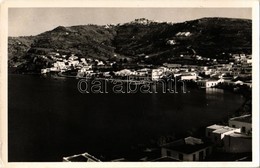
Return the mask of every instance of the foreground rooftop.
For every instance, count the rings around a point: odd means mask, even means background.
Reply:
[[[101,162],[100,160],[91,155],[87,153],[81,153],[83,154],[73,155],[74,156],[63,157],[63,161],[68,162]]]
[[[188,154],[193,153],[197,151],[205,148],[211,145],[209,144],[211,143],[206,143],[204,142],[200,139],[192,137],[188,137],[186,138],[169,143],[162,146],[164,148],[165,148],[177,151]]]
[[[231,118],[230,121],[237,121],[249,123],[252,123],[252,115],[251,114],[249,115],[245,115],[237,117]]]
[[[218,129],[212,132],[215,133],[219,133],[220,134],[232,131],[238,130],[238,128],[234,128],[226,126],[225,127]]]

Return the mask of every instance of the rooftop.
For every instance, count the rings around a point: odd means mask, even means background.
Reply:
[[[83,154],[73,155],[74,156],[63,157],[63,160],[67,162],[101,162],[100,160],[91,155],[87,153],[81,153]]]
[[[212,132],[215,133],[219,133],[220,134],[225,133],[230,131],[234,131],[238,129],[239,128],[234,128],[226,126],[225,127],[218,129]]]
[[[220,129],[226,126],[220,125],[215,124],[210,126],[209,126],[206,128],[217,130],[218,129]]]
[[[199,150],[206,148],[207,147],[211,145],[209,143],[205,143],[200,139],[199,139],[192,137],[186,137],[188,138],[178,140],[164,145],[161,147],[173,150],[184,153],[188,154],[193,153]]]
[[[180,160],[167,156],[166,156],[152,160],[153,161],[157,162],[158,161],[180,161]]]
[[[237,117],[231,118],[230,121],[237,121],[249,123],[252,123],[252,115],[251,114],[249,115],[245,115]]]
[[[229,134],[229,136],[234,137],[236,137],[248,139],[252,139],[252,137],[245,134],[240,133],[236,132]]]

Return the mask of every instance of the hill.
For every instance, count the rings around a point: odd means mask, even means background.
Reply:
[[[158,64],[165,62],[173,62],[182,55],[198,55],[211,58],[227,58],[229,53],[252,53],[252,21],[243,19],[221,18],[204,18],[175,24],[163,22],[156,22],[141,18],[131,22],[119,25],[100,26],[96,25],[83,25],[67,27],[60,26],[52,30],[40,34],[36,36],[24,37],[9,37],[8,42],[9,66],[17,66],[21,64],[34,64],[35,57],[46,54],[53,51],[58,51],[66,53],[74,53],[80,57],[91,58],[97,58],[103,60],[116,60],[124,58],[136,60],[146,55],[146,60],[141,60],[147,63]]]
[[[177,24],[159,23],[142,24],[136,23],[127,24],[117,27],[117,35],[114,41],[117,50],[116,51],[126,55],[136,55],[144,53],[147,55],[156,56],[156,60],[168,58],[173,58],[183,54],[197,54],[205,57],[214,58],[220,56],[223,52],[227,53],[242,52],[251,53],[252,35],[251,20],[220,18],[204,18]],[[166,43],[170,41],[172,43]]]

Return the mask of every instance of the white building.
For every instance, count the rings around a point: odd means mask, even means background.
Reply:
[[[247,63],[250,64],[252,64],[252,59],[247,59]]]
[[[226,134],[223,140],[224,142],[224,151],[230,153],[239,153],[252,152],[252,137],[247,135],[235,132],[227,135]]]
[[[80,61],[85,65],[87,65],[87,63],[85,58],[81,58]]]
[[[130,70],[128,69],[125,69],[115,72],[115,75],[120,76],[128,76],[133,74],[134,73]]]
[[[229,122],[229,126],[232,127],[237,128],[241,128],[241,133],[250,134],[252,134],[252,115],[242,115],[244,116],[235,117],[230,119]]]
[[[201,80],[197,81],[197,85],[203,88],[203,87],[208,88],[213,87],[219,84],[220,82],[220,80],[216,80],[210,79],[212,80]]]
[[[79,61],[77,60],[71,60],[68,62],[69,66],[74,66],[74,67],[78,65],[79,63]]]
[[[206,137],[211,139],[212,133],[214,131],[218,129],[221,129],[225,127],[224,125],[220,125],[214,124],[215,125],[208,126],[206,129]]]
[[[41,74],[43,74],[47,73],[47,69],[41,69]]]
[[[240,132],[240,129],[238,128],[234,128],[226,126],[220,125],[211,125],[206,128],[206,137],[207,137],[216,145],[222,147],[223,145],[223,140],[224,136],[235,132]]]
[[[197,74],[194,72],[190,72],[192,73],[183,73],[181,76],[181,80],[188,80],[186,81],[191,80],[196,80],[197,78]]]
[[[61,70],[57,67],[52,67],[51,66],[50,71],[55,72],[57,72]]]
[[[53,64],[54,67],[60,69],[60,70],[65,69],[66,69],[66,67],[65,62],[57,61],[57,62]]]
[[[169,40],[168,39],[167,44],[171,45],[175,45],[176,43],[176,41],[174,40]]]
[[[73,54],[68,58],[68,60],[73,60],[71,61],[76,60],[79,58]]]
[[[104,61],[98,61],[97,65],[100,66],[106,65],[102,62]]]
[[[161,149],[161,153],[162,157],[170,157],[183,161],[195,161],[204,160],[206,157],[207,156],[211,154],[212,150],[212,148],[210,144],[204,142],[200,139],[192,137],[188,137],[183,139],[182,139],[163,145]]]
[[[158,68],[156,69],[152,69],[152,80],[157,81],[165,74],[166,69],[162,68]]]

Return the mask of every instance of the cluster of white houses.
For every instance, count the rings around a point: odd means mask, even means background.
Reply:
[[[43,74],[51,72],[65,72],[73,69],[84,70],[91,70],[93,65],[95,64],[99,66],[105,65],[104,64],[104,62],[97,59],[90,59],[80,58],[74,54],[72,54],[69,56],[65,55],[61,55],[58,53],[54,54],[56,55],[51,55],[51,58],[56,61],[52,64],[52,67],[48,68],[41,69],[41,74]]]
[[[196,81],[200,87],[214,87],[220,83],[224,83],[228,85],[246,85],[250,87],[252,86],[252,81],[244,81],[234,79],[240,77],[245,77],[251,76],[252,71],[251,60],[251,55],[239,54],[235,54],[230,58],[234,59],[230,63],[226,64],[217,64],[210,66],[186,65],[165,63],[159,67],[148,68],[134,69],[124,69],[117,71],[113,71],[115,77],[121,77],[130,76],[138,80],[148,79],[153,81],[157,81],[163,78],[171,76],[175,78],[178,77],[178,80],[191,81]],[[74,69],[78,70],[77,77],[83,77],[94,76],[98,73],[99,75],[101,72],[96,72],[93,68],[93,66],[98,67],[108,67],[109,71],[102,72],[103,77],[111,77],[111,70],[113,70],[112,65],[116,63],[108,61],[104,62],[97,59],[90,59],[80,58],[72,54],[70,56],[62,55],[55,53],[55,55],[52,55],[52,59],[55,61],[52,66],[53,67],[42,69],[41,72],[43,74],[50,72],[65,72]],[[201,73],[207,76],[207,78],[201,77]]]

